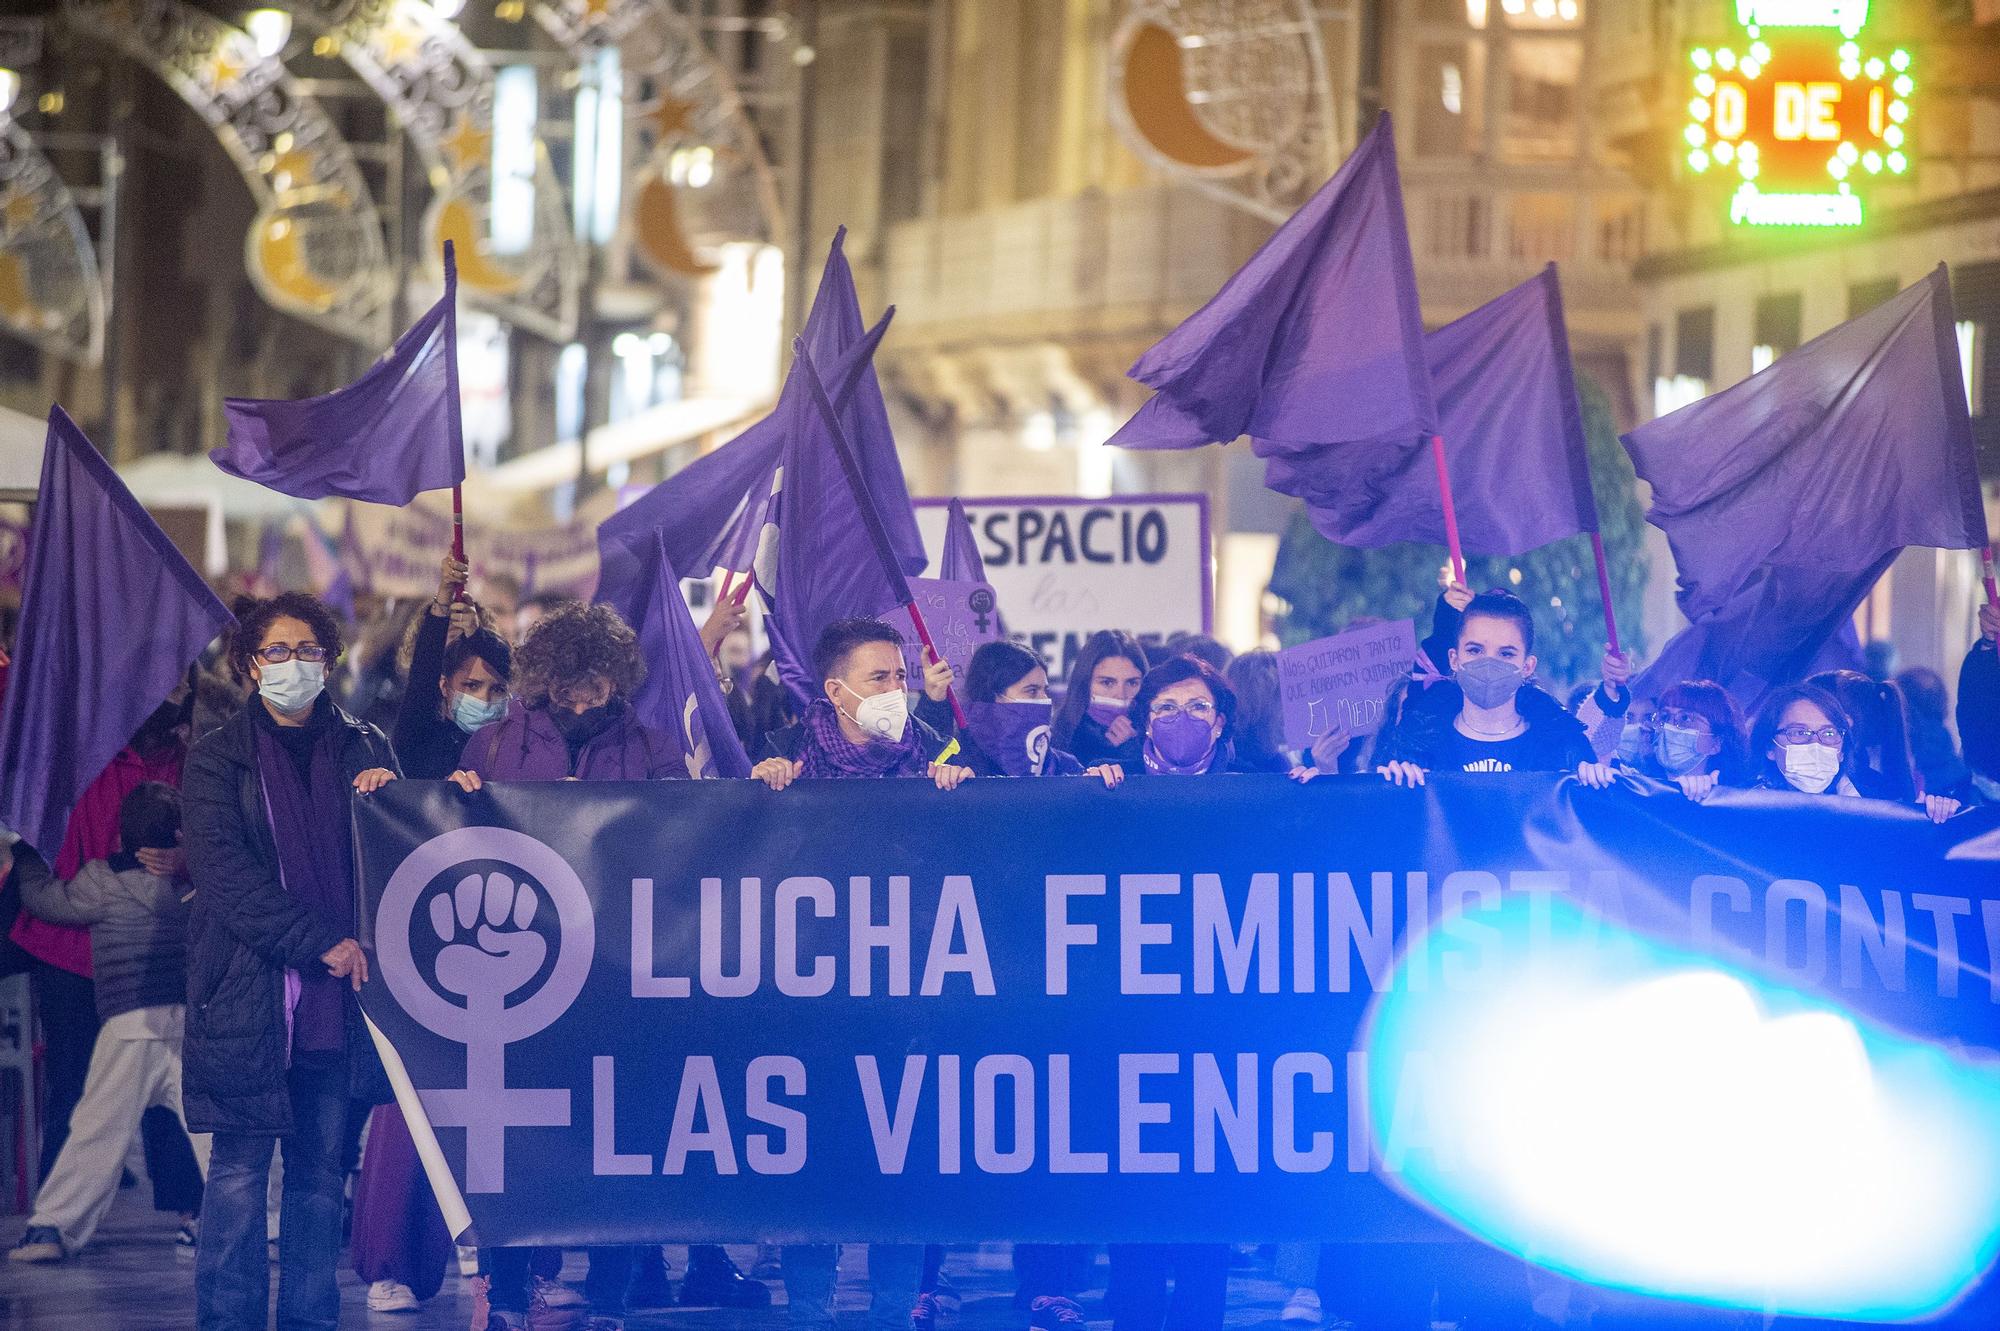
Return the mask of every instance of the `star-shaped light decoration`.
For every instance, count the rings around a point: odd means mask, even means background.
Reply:
[[[609,18],[617,0],[583,0],[583,19],[586,24],[598,24]]]
[[[407,62],[421,47],[425,35],[399,13],[394,13],[374,35],[372,43],[385,67],[394,68]]]
[[[226,89],[241,77],[247,67],[246,63],[226,46],[219,46],[207,59],[203,71],[211,88],[218,91]]]
[[[472,167],[484,161],[489,154],[492,136],[490,131],[479,127],[468,114],[461,113],[456,119],[450,132],[439,141],[451,163],[453,175],[463,175]]]
[[[0,221],[4,221],[5,229],[8,234],[18,233],[32,223],[40,210],[40,205],[34,196],[19,190],[10,190],[0,201]]]
[[[662,143],[670,142],[679,134],[692,130],[692,114],[698,104],[691,100],[679,99],[668,93],[650,114],[658,141]]]

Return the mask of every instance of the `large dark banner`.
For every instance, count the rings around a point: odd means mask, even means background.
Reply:
[[[979,780],[946,794],[918,782],[807,782],[776,795],[751,782],[501,785],[468,798],[450,786],[400,781],[356,808],[372,972],[364,1003],[412,1079],[481,1240],[504,1243],[671,1240],[1136,1241],[1412,1239],[1463,1232],[1602,1283],[1805,1313],[1898,1316],[1934,1311],[1993,1264],[2000,1224],[2000,817],[1983,810],[1936,828],[1914,811],[1863,801],[1744,793],[1696,807],[1672,792],[1608,791],[1525,775],[1441,778],[1417,792],[1366,779],[1146,779],[1109,792],[1091,780]]]

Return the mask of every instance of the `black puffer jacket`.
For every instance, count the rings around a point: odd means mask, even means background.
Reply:
[[[1966,764],[1989,781],[2000,782],[2000,655],[1991,641],[1982,638],[1976,642],[1964,659],[1959,680],[1956,718]]]
[[[195,887],[188,937],[188,996],[184,1048],[184,1106],[189,1131],[285,1134],[291,1130],[284,971],[310,971],[342,939],[281,885],[277,850],[258,779],[255,709],[264,705],[255,695],[235,716],[198,742],[188,757],[183,780],[183,838]],[[398,771],[392,748],[380,730],[349,715],[323,696],[319,703],[339,729],[337,758],[346,792],[359,772],[380,766]],[[351,993],[345,999],[351,1095],[368,1103],[387,1103],[391,1092]],[[350,816],[344,799],[340,818]]]
[[[1373,762],[1406,761],[1430,771],[1438,766],[1437,755],[1447,742],[1465,700],[1458,686],[1448,680],[1409,694],[1398,720],[1380,735]],[[1527,724],[1528,747],[1515,764],[1517,770],[1569,771],[1594,757],[1585,727],[1542,688],[1529,683],[1519,690],[1515,700],[1517,712]]]

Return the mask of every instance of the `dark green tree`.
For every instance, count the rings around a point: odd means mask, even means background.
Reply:
[[[1412,543],[1367,550],[1336,546],[1314,530],[1301,506],[1283,535],[1269,590],[1284,604],[1276,627],[1287,646],[1339,632],[1350,619],[1361,615],[1416,619],[1420,638],[1427,629],[1437,590],[1437,572],[1448,556],[1441,546]],[[1467,583],[1475,590],[1509,586],[1528,602],[1536,621],[1539,678],[1559,688],[1596,676],[1605,635],[1594,561],[1588,537],[1579,534],[1512,559],[1467,556]],[[1641,652],[1640,613],[1648,566],[1634,470],[1617,434],[1605,393],[1579,368],[1576,373],[1593,483],[1622,646],[1629,655]]]

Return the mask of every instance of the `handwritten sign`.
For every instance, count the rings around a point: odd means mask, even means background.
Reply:
[[[973,655],[982,644],[1002,637],[994,589],[986,583],[911,577],[908,583],[924,622],[942,658],[950,663],[962,688]],[[919,687],[923,672],[922,643],[906,610],[899,608],[881,617],[901,633],[912,688]]]
[[[1417,651],[1413,621],[1400,620],[1363,627],[1282,650],[1277,655],[1282,713],[1287,745],[1301,750],[1310,747],[1314,740],[1344,725],[1350,735],[1372,734],[1382,726],[1386,695],[1397,679],[1410,673]]]
[[[1144,645],[1159,643],[1178,632],[1208,632],[1212,629],[1210,537],[1206,496],[1174,494],[1087,498],[989,497],[964,499],[986,578],[1000,596],[1009,637],[1041,655],[1053,682],[1061,683],[1089,634],[1109,626],[1128,630]],[[943,547],[947,500],[915,500],[918,524],[936,572]]]

